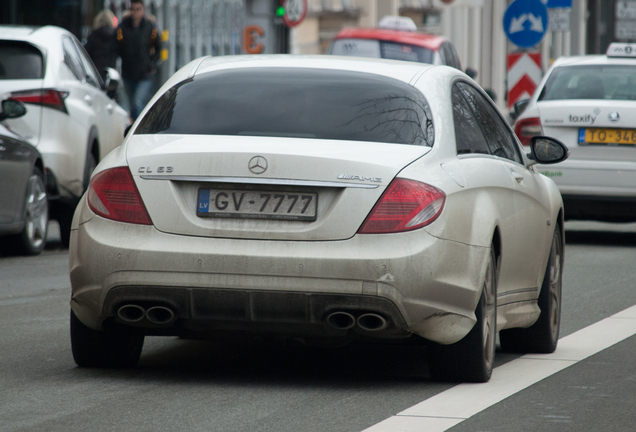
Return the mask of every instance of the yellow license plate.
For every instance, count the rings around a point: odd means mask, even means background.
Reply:
[[[585,138],[581,142],[593,144],[621,144],[636,145],[636,129],[615,129],[587,128],[580,138]]]

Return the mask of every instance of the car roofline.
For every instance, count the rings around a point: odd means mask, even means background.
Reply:
[[[636,66],[636,58],[614,57],[609,57],[605,55],[587,55],[583,56],[560,57],[554,62],[553,67],[570,66],[616,65],[632,65]]]
[[[437,66],[425,63],[373,58],[345,56],[320,55],[259,54],[261,55],[252,55],[204,57],[193,62],[198,64],[192,68],[191,76],[199,75],[217,70],[230,69],[246,67],[256,68],[261,67],[286,67],[339,70],[366,73],[373,75],[388,77],[410,83],[412,79],[423,71]],[[403,74],[391,74],[386,72],[393,66],[399,64]]]
[[[344,39],[374,39],[391,42],[405,43],[433,50],[439,49],[442,44],[447,41],[446,37],[418,32],[387,29],[369,28],[360,28],[348,27],[340,31],[333,40]]]

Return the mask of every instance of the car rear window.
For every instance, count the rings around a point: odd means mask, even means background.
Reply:
[[[0,80],[31,79],[40,79],[44,77],[43,60],[41,52],[33,46],[26,43],[7,41],[0,41]]]
[[[568,66],[555,68],[549,77],[538,99],[540,100],[589,99],[612,100],[636,100],[636,63],[634,66],[624,65],[602,65]]]
[[[423,95],[415,88],[401,81],[368,73],[300,68],[253,68],[240,70],[232,69],[203,74],[183,82],[164,93],[151,108],[141,121],[135,134],[188,134],[266,136],[365,141],[432,146],[434,134],[431,111]]]
[[[408,44],[370,39],[360,39],[351,38],[347,39],[339,39],[334,41],[330,51],[330,55],[336,55],[380,58],[407,61],[419,62],[432,64],[434,60],[434,51],[429,49]]]

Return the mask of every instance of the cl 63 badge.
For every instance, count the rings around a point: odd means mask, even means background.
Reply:
[[[154,173],[152,172],[161,173],[172,173],[174,169],[172,166],[161,166],[156,168],[156,170],[155,171],[153,167],[140,167],[138,170],[139,173]]]

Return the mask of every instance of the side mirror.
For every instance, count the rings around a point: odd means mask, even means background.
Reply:
[[[530,99],[525,99],[518,101],[513,105],[513,109],[511,110],[510,115],[514,121],[515,120],[524,112],[530,102]]]
[[[465,71],[466,75],[468,75],[471,79],[475,79],[477,77],[478,73],[475,69],[468,67]]]
[[[563,143],[556,139],[544,136],[535,136],[531,138],[531,145],[530,143],[531,152],[527,154],[528,159],[534,161],[530,166],[536,163],[545,164],[554,164],[566,160],[569,156],[569,150]]]
[[[106,94],[112,99],[116,97],[121,81],[121,77],[119,73],[115,69],[111,68],[106,68],[105,83]]]
[[[9,99],[3,100],[1,104],[2,108],[2,112],[0,114],[0,121],[2,120],[21,117],[27,112],[25,105],[21,101]]]

